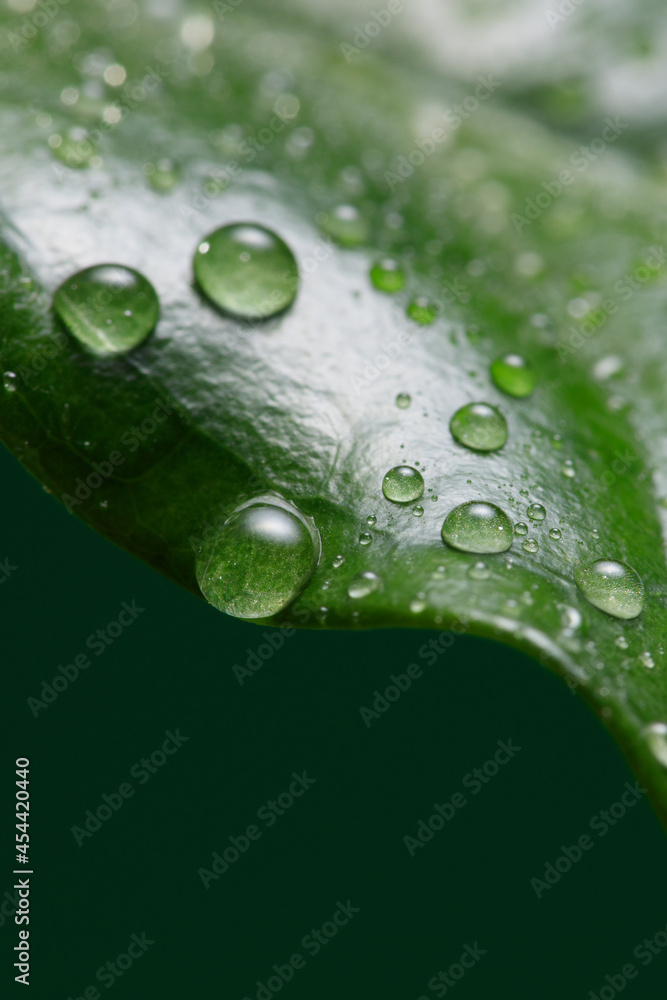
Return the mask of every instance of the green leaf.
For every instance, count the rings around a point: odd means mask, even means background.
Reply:
[[[612,731],[667,822],[667,743],[658,725],[667,722],[664,640],[666,577],[661,528],[667,474],[665,312],[664,191],[622,156],[624,122],[599,120],[583,150],[503,105],[499,94],[416,73],[364,50],[346,58],[340,42],[283,13],[234,8],[220,19],[195,12],[182,24],[72,2],[24,44],[16,42],[19,19],[5,19],[0,121],[5,147],[0,167],[3,197],[0,427],[5,443],[53,495],[87,523],[199,596],[195,563],[215,555],[219,528],[240,504],[276,492],[320,532],[321,561],[294,603],[262,622],[324,628],[431,626],[445,645],[452,629],[492,636],[530,652],[578,691]],[[205,236],[233,221],[265,225],[287,243],[300,267],[295,304],[263,322],[242,323],[216,309],[193,282],[193,255]],[[125,355],[94,355],[66,331],[51,309],[54,290],[78,270],[106,262],[133,268],[151,282],[160,300],[160,318],[151,337]],[[492,502],[528,529],[506,553],[472,556],[442,543],[442,521],[456,506],[472,501]],[[639,574],[646,592],[642,614],[624,622],[587,603],[573,580],[579,567],[596,559],[622,560]],[[453,437],[449,422],[462,406],[480,401],[498,408],[508,427],[508,441],[494,452],[472,450]],[[394,504],[381,491],[385,473],[400,464],[418,468],[426,485],[422,500]],[[505,394],[494,361],[519,353],[535,371],[536,389],[524,398]],[[372,270],[387,255],[401,260],[402,282]],[[377,576],[365,597],[349,595],[350,584],[360,572]],[[527,517],[531,503],[545,507],[543,521]]]

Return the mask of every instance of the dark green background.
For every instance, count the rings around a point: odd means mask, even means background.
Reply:
[[[430,634],[416,631],[297,633],[242,687],[231,669],[262,642],[262,629],[221,615],[103,540],[59,507],[3,450],[0,557],[19,567],[0,589],[3,619],[3,706],[1,894],[13,884],[13,759],[31,757],[33,891],[31,896],[32,996],[52,1000],[81,996],[100,967],[125,950],[133,932],[156,942],[112,987],[114,998],[206,996],[242,999],[298,950],[302,936],[332,917],[337,901],[350,899],[361,911],[279,993],[287,999],[372,996],[418,1000],[431,977],[457,960],[464,944],[478,942],[488,953],[450,992],[458,998],[587,996],[632,958],[633,947],[667,926],[667,840],[644,799],[539,901],[529,882],[587,829],[592,816],[618,799],[631,772],[602,727],[566,686],[541,666],[498,644],[463,636],[368,730],[358,710],[412,661]],[[415,858],[409,856],[402,838],[461,786],[462,776],[491,756],[498,740],[510,738],[523,749]],[[196,871],[255,819],[256,809],[288,787],[291,773],[305,769],[317,782],[227,873],[205,890]],[[146,611],[37,719],[29,711],[26,699],[85,647],[86,636],[115,618],[122,602],[134,599]],[[128,779],[136,794],[79,848],[70,829]],[[131,765],[160,747],[165,730],[178,728],[189,740],[144,786],[129,777]],[[667,950],[626,987],[624,996],[654,999],[664,989]],[[22,995],[11,967],[17,927],[7,918],[0,928],[2,993]]]

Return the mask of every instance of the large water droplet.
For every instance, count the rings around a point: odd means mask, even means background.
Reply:
[[[57,289],[54,295],[54,308],[69,331],[82,345],[97,354],[108,355],[126,352],[138,346],[154,328],[159,314],[159,304],[156,292],[148,280],[136,270],[120,265],[107,264],[90,267],[74,274]]]
[[[265,618],[276,614],[289,605],[299,594],[316,568],[321,552],[320,536],[312,519],[303,515],[296,507],[278,496],[264,495],[244,503],[235,510],[212,540],[205,543],[196,560],[196,576],[202,593],[208,602],[227,614],[244,619]]]
[[[407,466],[399,466],[391,469],[385,476],[382,483],[382,489],[385,497],[392,502],[401,503],[409,503],[421,497],[424,491],[424,481],[420,472],[414,468]]]
[[[356,599],[363,598],[380,589],[382,582],[381,578],[371,571],[365,571],[358,574],[353,578],[348,587],[348,594],[351,598]]]
[[[211,301],[224,311],[234,316],[250,320],[267,319],[285,310],[295,299],[298,287],[298,272],[294,255],[285,242],[273,232],[261,226],[247,223],[237,223],[220,228],[212,233],[199,245],[194,257],[194,272],[198,284]]]
[[[442,526],[442,539],[450,546],[461,551],[479,554],[490,554],[506,551],[511,547],[513,536],[512,524],[505,512],[494,504],[477,501],[470,501],[455,508],[449,513]]]
[[[495,360],[491,366],[491,376],[497,387],[509,395],[518,398],[529,397],[534,390],[536,382],[536,377],[534,371],[524,358],[515,354],[510,354]]]
[[[450,422],[450,429],[453,436],[459,443],[472,450],[484,452],[493,451],[502,447],[507,441],[508,431],[505,419],[496,408],[485,403],[472,403],[464,406],[455,413]]]
[[[646,741],[652,754],[663,766],[667,767],[667,724],[660,722],[655,722],[650,724],[643,729],[641,734]]]
[[[371,268],[370,275],[372,283],[376,289],[391,294],[398,292],[404,287],[405,281],[405,275],[399,262],[392,258],[386,258],[379,261]]]
[[[597,560],[575,570],[574,576],[577,586],[585,598],[594,606],[619,619],[631,619],[637,617],[642,610],[644,591],[643,584],[636,571],[624,563],[613,560]]]
[[[534,503],[527,506],[527,514],[530,519],[536,521],[543,521],[546,516],[546,510],[542,504]]]

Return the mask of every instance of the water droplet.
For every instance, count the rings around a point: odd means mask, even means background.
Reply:
[[[385,497],[392,502],[401,503],[408,503],[422,497],[424,490],[424,481],[420,472],[414,468],[407,466],[398,466],[391,469],[385,476],[382,483],[382,489]]]
[[[372,514],[370,514],[366,519],[366,523],[371,526],[375,525],[377,521],[377,519],[376,515]]]
[[[655,665],[654,659],[649,651],[643,651],[638,657],[639,662],[644,666],[648,668],[653,668]]]
[[[470,501],[455,508],[449,513],[443,524],[442,531],[442,540],[452,547],[461,551],[479,554],[488,554],[506,551],[511,547],[513,536],[512,524],[503,510],[491,503],[475,501]]]
[[[522,548],[525,552],[530,553],[536,553],[539,549],[539,544],[537,540],[533,538],[526,538],[522,544]]]
[[[667,767],[667,724],[660,722],[654,722],[645,727],[642,731],[642,735],[648,744],[649,748],[654,756],[663,766]]]
[[[524,398],[530,396],[534,390],[536,383],[536,376],[534,371],[525,359],[516,354],[509,354],[494,361],[491,366],[491,376],[497,387],[507,394],[516,398]]]
[[[506,443],[508,434],[507,424],[504,417],[496,408],[485,403],[472,403],[464,406],[455,413],[450,422],[450,429],[453,436],[459,443],[472,450],[484,452],[493,451],[500,448]]]
[[[78,272],[69,278],[56,290],[53,301],[55,310],[67,328],[82,345],[98,355],[109,355],[128,351],[139,345],[153,329],[158,319],[159,309],[157,294],[148,280],[138,272],[125,266],[108,264],[94,266]]]
[[[370,275],[372,283],[376,289],[391,294],[398,292],[404,287],[405,281],[405,275],[399,262],[392,258],[385,258],[378,262],[371,268]]]
[[[359,544],[362,546],[368,546],[372,543],[373,537],[371,533],[367,532],[362,532],[359,537]]]
[[[16,391],[17,386],[15,381],[17,377],[16,373],[11,371],[7,371],[3,373],[3,387],[5,391],[11,393]]]
[[[542,504],[534,503],[527,507],[527,514],[531,520],[538,521],[543,521],[546,516],[546,510]]]
[[[569,631],[574,631],[578,629],[582,622],[582,616],[578,610],[568,605],[560,604],[556,606],[560,612],[560,619],[562,627]]]
[[[619,648],[624,650],[629,648],[629,643],[625,636],[620,635],[614,640],[614,644]]]
[[[567,478],[574,478],[576,474],[573,461],[570,459],[566,459],[563,463],[561,467],[561,474]]]
[[[334,207],[332,212],[323,214],[321,224],[324,231],[343,247],[354,247],[363,244],[368,238],[368,227],[366,221],[356,207],[347,204]]]
[[[418,297],[410,302],[407,308],[407,315],[414,321],[421,325],[430,325],[435,319],[437,315],[437,310],[435,306],[429,302],[429,300],[423,297]]]
[[[410,602],[409,608],[412,613],[422,613],[427,607],[426,595],[424,593],[420,593]]]
[[[642,610],[644,591],[642,581],[634,569],[621,562],[613,560],[597,560],[574,570],[574,579],[583,596],[594,606],[619,619],[631,619],[637,617]]]
[[[382,581],[380,577],[371,571],[365,571],[356,575],[351,581],[348,587],[348,594],[351,598],[356,599],[363,598],[380,589],[382,585]]]
[[[179,175],[170,159],[163,158],[154,163],[147,163],[144,167],[144,173],[146,176],[149,184],[157,193],[166,193],[172,190],[178,184]]]
[[[522,536],[527,535],[528,531],[528,527],[524,522],[520,522],[514,525],[514,530],[515,534]]]
[[[529,490],[524,488],[520,490],[520,495],[523,497],[528,497],[529,495]]]
[[[550,538],[554,540],[561,540],[561,533],[560,529],[556,528],[552,528],[549,532]]]
[[[396,396],[396,406],[401,409],[406,409],[410,407],[412,400],[410,395],[406,393],[401,393]]]
[[[439,498],[437,494],[433,494],[431,497],[431,501],[433,502],[437,502]]]
[[[334,558],[332,562],[333,568],[340,568],[344,564],[345,560],[344,556],[339,554]]]
[[[208,236],[198,247],[194,260],[194,273],[199,286],[213,303],[230,315],[251,320],[267,319],[283,311],[295,300],[298,287],[298,271],[293,253],[282,239],[265,227],[248,223],[238,223],[219,228]]]
[[[295,506],[275,495],[263,495],[244,503],[235,510],[212,540],[205,543],[196,560],[196,575],[202,593],[209,602],[220,610],[235,617],[246,619],[264,618],[279,613],[298,596],[317,566],[321,551],[320,537],[312,519],[303,515]]]
[[[469,578],[476,580],[486,580],[491,576],[491,572],[484,562],[479,561],[470,567],[467,574]]]
[[[415,506],[412,510],[413,516],[418,517],[422,517],[424,513],[424,509],[423,507],[418,505],[419,506]]]

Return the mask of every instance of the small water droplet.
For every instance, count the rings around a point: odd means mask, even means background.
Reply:
[[[642,735],[646,741],[653,755],[663,766],[667,767],[667,724],[660,722],[654,722],[645,727],[642,731]]]
[[[616,618],[629,620],[638,616],[643,608],[644,589],[641,579],[634,569],[620,561],[610,560],[597,560],[579,567],[575,570],[574,577],[577,586],[583,595],[592,605]]]
[[[487,567],[485,563],[480,561],[469,567],[467,574],[469,578],[476,580],[487,580],[491,575],[491,570]]]
[[[209,299],[223,311],[233,316],[253,320],[267,319],[283,311],[295,300],[298,287],[298,272],[294,255],[285,242],[273,232],[265,227],[249,223],[238,223],[219,228],[206,237],[195,252],[194,271],[197,282]]]
[[[386,293],[392,294],[398,292],[404,287],[405,281],[405,275],[399,262],[392,258],[384,258],[376,263],[371,269],[370,273],[371,281],[375,288]]]
[[[380,589],[382,585],[382,581],[380,577],[371,571],[365,571],[356,575],[350,582],[348,588],[348,594],[351,598],[356,599],[363,598]]]
[[[396,397],[395,402],[397,407],[401,409],[406,409],[410,407],[412,400],[410,395],[406,393],[399,393]]]
[[[422,517],[424,513],[424,509],[423,507],[418,505],[419,506],[415,506],[412,510],[413,516],[418,517]]]
[[[143,342],[155,326],[159,313],[159,304],[156,292],[148,280],[138,272],[125,266],[108,264],[91,267],[81,271],[66,280],[55,292],[53,302],[55,310],[71,334],[85,347],[98,355],[110,355],[129,351]]]
[[[655,664],[653,657],[649,651],[643,651],[638,657],[639,662],[644,666],[648,668],[653,668]]]
[[[550,538],[554,540],[561,540],[561,533],[560,529],[556,528],[552,528],[549,532]]]
[[[527,535],[528,531],[528,527],[524,522],[520,522],[514,525],[514,530],[515,534],[522,536]]]
[[[508,435],[507,423],[502,415],[496,408],[485,403],[472,403],[464,406],[455,413],[450,422],[450,429],[453,436],[459,443],[472,450],[484,452],[499,450],[506,442]]]
[[[433,494],[431,497],[431,501],[433,502],[437,502],[439,498],[437,494]]]
[[[435,319],[437,315],[437,310],[435,306],[429,302],[429,300],[423,297],[419,297],[410,302],[407,308],[407,315],[414,321],[421,325],[430,325]]]
[[[144,167],[144,172],[151,188],[159,193],[167,193],[172,190],[179,183],[179,175],[171,160],[167,158],[163,158],[154,163],[147,163]]]
[[[620,635],[614,640],[614,644],[619,648],[624,650],[629,648],[629,643],[626,637],[622,635]]]
[[[208,602],[227,614],[244,619],[265,618],[276,614],[286,607],[298,596],[317,566],[321,551],[320,537],[312,519],[303,515],[294,505],[277,496],[265,495],[246,502],[236,509],[213,538],[205,543],[196,560],[196,575],[202,593]]]
[[[423,593],[418,593],[415,599],[411,601],[409,608],[412,613],[420,613],[427,609],[427,604],[426,595]]]
[[[444,542],[457,550],[478,554],[488,554],[506,551],[511,547],[513,536],[512,524],[505,512],[494,504],[477,501],[470,501],[455,508],[449,513],[442,526],[442,537]]]
[[[5,371],[3,374],[3,387],[5,391],[11,393],[15,392],[17,387],[16,384],[17,374],[11,371]]]
[[[339,554],[334,558],[332,562],[333,568],[340,568],[344,564],[345,560],[344,556]]]
[[[567,478],[574,478],[576,474],[573,461],[570,459],[566,459],[563,463],[561,467],[561,474]]]
[[[348,204],[343,204],[335,207],[331,212],[322,214],[321,224],[324,231],[343,247],[357,247],[368,240],[368,227],[366,221],[357,208]]]
[[[509,354],[494,361],[491,366],[491,376],[497,387],[509,395],[516,398],[525,398],[531,395],[535,388],[536,382],[535,372],[524,358],[516,354]]]
[[[560,604],[556,606],[560,612],[560,618],[562,627],[569,631],[574,631],[578,629],[582,622],[582,616],[578,610],[568,605]]]
[[[377,522],[377,518],[375,514],[370,514],[366,519],[366,523],[370,526],[374,526]]]
[[[531,520],[538,521],[543,521],[546,516],[546,510],[542,504],[534,503],[527,507],[527,514]]]
[[[520,490],[520,495],[523,497],[528,497],[529,495],[529,490],[524,488]]]
[[[373,537],[371,533],[367,532],[362,532],[359,537],[359,544],[362,546],[368,546],[372,543]]]
[[[409,466],[397,466],[388,471],[382,482],[383,495],[389,500],[398,503],[408,503],[420,498],[424,491],[424,479],[419,471]]]
[[[533,538],[526,538],[522,544],[522,548],[525,552],[530,553],[536,553],[539,549],[539,544],[537,540]]]

